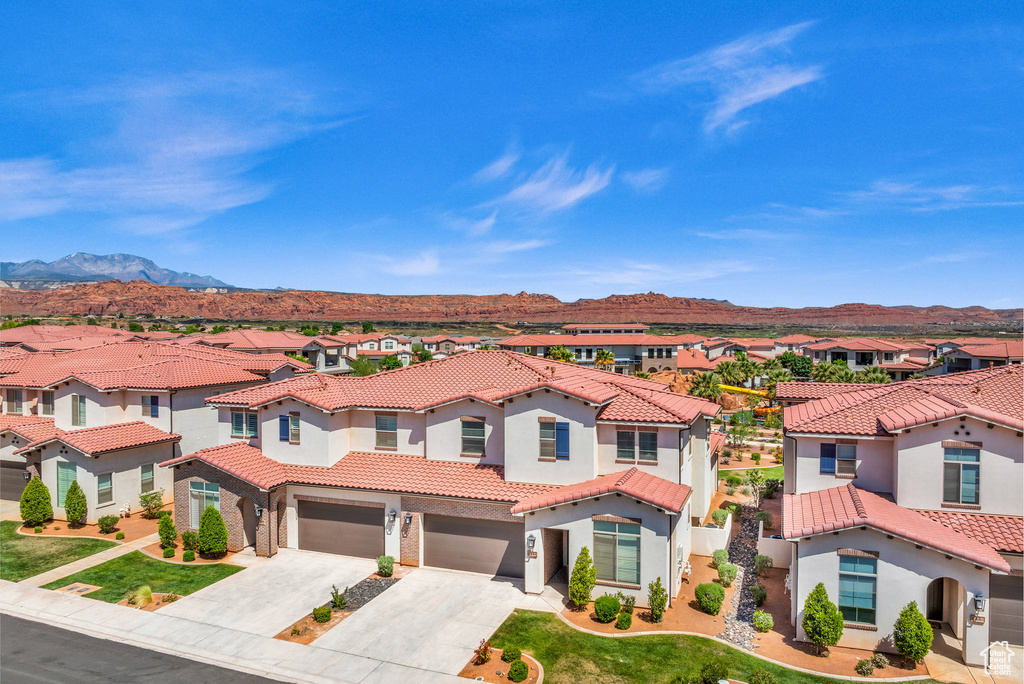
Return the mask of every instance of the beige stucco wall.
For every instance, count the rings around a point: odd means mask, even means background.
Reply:
[[[423,416],[426,426],[426,457],[431,460],[480,463],[492,465],[500,465],[504,463],[505,438],[504,413],[501,408],[469,399],[441,406],[428,412]],[[485,454],[484,458],[462,457],[462,416],[485,418]]]
[[[563,485],[592,479],[597,476],[597,439],[595,426],[596,408],[562,394],[540,390],[529,396],[523,395],[505,403],[505,478],[512,481]],[[551,462],[539,461],[539,417],[552,417],[570,423],[570,459]]]
[[[893,492],[893,441],[889,438],[869,439],[857,437],[857,467],[855,479],[820,473],[820,445],[824,443],[835,443],[837,438],[796,437],[795,475],[794,490],[796,494],[842,486],[852,481],[859,488],[877,492]]]
[[[677,482],[680,476],[679,457],[679,428],[659,427],[657,431],[657,465],[648,465],[635,461],[628,463],[616,462],[617,446],[617,430],[635,431],[636,425],[620,425],[600,424],[596,426],[598,446],[598,472],[603,475],[627,470],[635,465],[641,470],[670,481]],[[635,454],[639,454],[637,438],[634,436]]]

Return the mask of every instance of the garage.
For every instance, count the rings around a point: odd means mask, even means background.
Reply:
[[[424,565],[500,576],[522,578],[525,570],[524,524],[520,523],[505,522],[429,514],[424,517]]]
[[[991,619],[989,638],[991,642],[1006,641],[1015,645],[1024,645],[1024,577],[1016,576],[992,575],[990,579],[990,588],[989,607]]]
[[[376,558],[384,554],[385,513],[382,507],[357,506],[298,500],[298,548],[306,550],[367,558]]]
[[[19,500],[28,480],[26,478],[27,470],[24,462],[8,461],[0,461],[0,499],[7,500]]]

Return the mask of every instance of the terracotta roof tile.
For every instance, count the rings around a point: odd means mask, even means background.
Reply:
[[[960,347],[956,352],[962,352],[971,356],[981,358],[992,358],[1020,362],[1024,356],[1024,342],[1018,340],[1009,342],[1000,342],[989,344],[968,344]]]
[[[956,511],[941,511],[919,510],[919,513],[947,527],[974,539],[1000,552],[1020,554],[1024,552],[1024,517],[968,513]]]
[[[863,389],[872,389],[877,388],[878,384],[866,383],[840,383],[784,381],[776,383],[775,396],[777,400],[809,400],[818,399],[836,394],[845,393]]]
[[[686,485],[674,483],[642,471],[635,467],[626,471],[602,476],[588,481],[563,486],[523,500],[511,508],[513,515],[612,493],[619,493],[637,499],[655,507],[665,509],[674,513],[681,512],[691,492],[691,488]]]
[[[682,349],[678,351],[676,362],[678,370],[691,370],[704,371],[711,370],[716,367],[716,364],[710,362],[704,354],[696,350]]]
[[[23,453],[34,450],[48,443],[59,441],[80,451],[85,454],[94,455],[166,442],[176,442],[180,440],[180,435],[165,432],[141,421],[67,431],[59,429],[49,429],[26,446],[14,452]]]

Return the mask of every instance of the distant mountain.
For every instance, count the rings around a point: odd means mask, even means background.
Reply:
[[[150,260],[138,256],[126,254],[98,255],[79,252],[49,263],[36,259],[24,262],[0,262],[0,279],[18,281],[33,280],[84,282],[115,280],[127,281],[142,280],[157,284],[187,287],[232,287],[227,284],[210,276],[201,276],[187,272],[178,272],[160,267]]]

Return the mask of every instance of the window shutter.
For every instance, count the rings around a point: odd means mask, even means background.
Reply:
[[[66,494],[72,482],[76,481],[76,464],[67,462],[58,462],[58,507],[64,507]]]
[[[289,441],[289,436],[290,428],[288,416],[279,416],[279,437],[280,441]]]
[[[238,436],[243,435],[244,429],[244,414],[241,412],[232,412],[232,426],[231,430],[232,434]]]
[[[258,428],[258,414],[254,413],[246,413],[247,431],[246,436],[254,437],[257,436]]]
[[[565,422],[556,422],[556,435],[555,456],[559,459],[569,459],[569,423]]]

